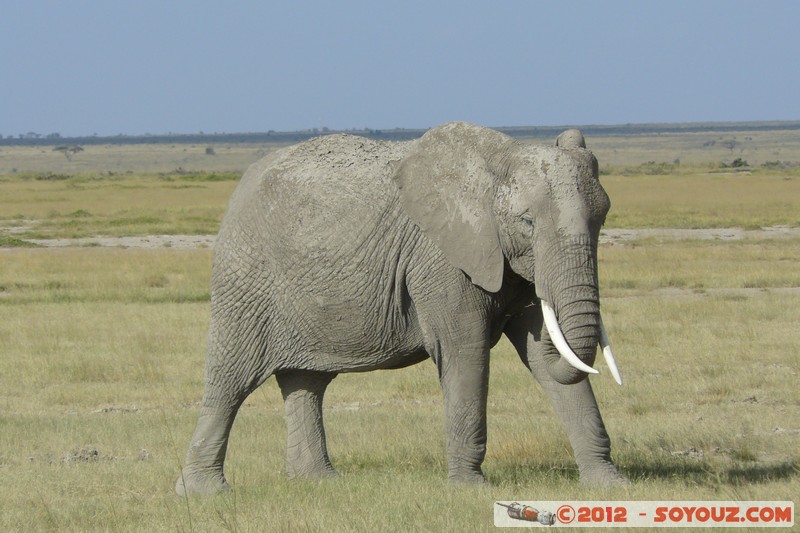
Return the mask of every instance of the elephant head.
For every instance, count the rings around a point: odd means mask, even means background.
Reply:
[[[462,123],[451,123],[427,132],[400,163],[394,178],[399,187],[401,205],[410,217],[441,250],[450,263],[464,272],[474,284],[491,293],[500,292],[509,276],[516,275],[533,284],[540,303],[546,331],[533,333],[548,336],[556,350],[551,350],[544,356],[551,376],[560,383],[574,383],[597,371],[591,368],[599,342],[615,379],[621,382],[601,320],[597,271],[597,247],[600,228],[610,207],[610,202],[598,179],[598,163],[578,130],[569,130],[560,135],[555,146],[545,147],[522,144],[496,131]]]

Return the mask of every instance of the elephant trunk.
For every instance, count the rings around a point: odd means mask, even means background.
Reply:
[[[595,359],[596,349],[600,336],[599,309],[595,312],[590,311],[587,307],[573,319],[567,318],[557,319],[554,311],[549,309],[549,305],[546,301],[542,301],[543,314],[551,314],[551,320],[545,319],[546,331],[555,350],[546,351],[544,357],[549,372],[556,381],[565,384],[571,384],[579,382],[589,373],[599,373],[592,367]]]
[[[578,237],[562,242],[563,248],[557,253],[549,252],[547,257],[556,261],[543,261],[553,266],[554,272],[544,271],[544,280],[556,280],[552,283],[537,283],[537,292],[541,300],[546,329],[542,334],[547,336],[555,349],[546,350],[544,357],[549,372],[556,381],[563,384],[577,383],[586,377],[587,373],[598,373],[593,368],[597,347],[601,339],[602,326],[597,279],[596,249],[588,237]]]

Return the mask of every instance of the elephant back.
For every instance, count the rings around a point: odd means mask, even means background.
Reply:
[[[404,157],[411,143],[382,142],[351,135],[337,134],[316,138],[278,151],[263,158],[248,169],[232,197],[222,225],[218,247],[229,249],[227,253],[267,258],[275,268],[290,270],[300,261],[319,260],[345,263],[352,260],[373,240],[371,236],[395,223],[399,211],[397,207],[397,189],[391,178],[397,162]]]

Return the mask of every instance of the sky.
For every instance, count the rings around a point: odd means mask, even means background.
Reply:
[[[785,0],[556,1],[552,0],[357,0],[265,1],[155,0],[120,1],[2,0],[0,15],[0,135],[59,133],[63,136],[93,135],[289,131],[317,128],[356,129],[426,128],[457,119],[488,126],[544,126],[670,122],[800,120],[800,40],[800,2]]]

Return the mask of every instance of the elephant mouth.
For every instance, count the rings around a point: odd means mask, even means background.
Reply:
[[[540,299],[544,322],[551,340],[558,351],[565,361],[575,368],[588,374],[598,374],[599,371],[584,363],[572,350],[566,340],[557,319],[555,312],[549,302]],[[610,342],[601,317],[599,325],[599,343],[602,350],[605,361],[616,383],[622,386],[622,379],[614,357]]]

